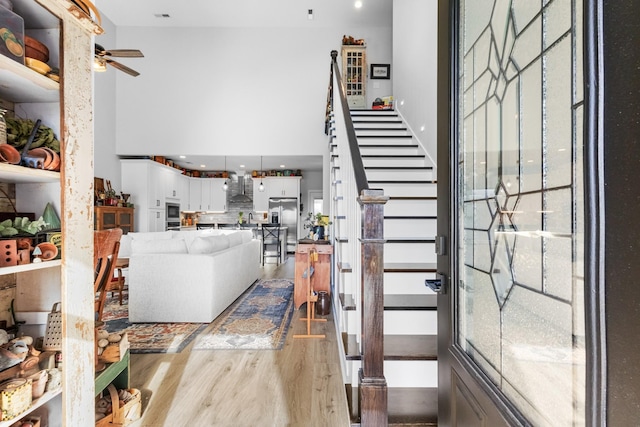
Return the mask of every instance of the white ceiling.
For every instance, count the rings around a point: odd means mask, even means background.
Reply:
[[[355,8],[355,0],[158,0],[97,0],[95,3],[101,13],[117,27],[131,26],[176,27],[305,27],[313,28],[328,27],[352,29],[361,26],[371,27],[382,26],[389,26],[392,18],[392,0],[362,0],[362,8]],[[282,169],[280,165],[285,165],[284,169],[322,170],[322,156],[274,156],[263,158],[263,170]],[[195,170],[224,170],[224,156],[189,156],[186,160],[164,154],[183,167]],[[227,170],[242,170],[239,165],[244,164],[247,171],[260,170],[260,156],[227,156]],[[131,46],[110,46],[107,48],[136,48]],[[309,9],[312,10],[313,19],[309,19]],[[165,14],[169,17],[158,17]]]
[[[362,8],[354,8],[355,0],[178,0],[98,0],[94,2],[99,10],[117,26],[190,27],[321,27],[342,27],[351,28],[359,26],[375,27],[389,25],[392,9],[392,0],[361,0]],[[313,20],[308,19],[308,9],[313,10]],[[157,17],[165,13],[170,17]]]

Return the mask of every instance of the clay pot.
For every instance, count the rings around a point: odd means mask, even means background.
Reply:
[[[58,248],[52,243],[48,242],[44,242],[37,245],[37,247],[39,247],[42,252],[41,259],[44,261],[46,261],[54,259],[58,254]]]
[[[46,370],[42,370],[26,378],[33,380],[32,381],[32,398],[36,399],[40,397],[44,394],[46,384],[48,379],[48,375]]]
[[[19,164],[21,160],[21,156],[19,152],[16,148],[11,145],[7,144],[0,144],[0,162],[5,163],[15,164]]]

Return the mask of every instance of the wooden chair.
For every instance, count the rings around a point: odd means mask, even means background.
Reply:
[[[281,258],[281,250],[280,229],[281,227],[279,223],[262,224],[262,264],[264,267],[265,258],[270,257],[276,257],[278,265]]]
[[[95,307],[96,322],[102,322],[102,315],[106,299],[108,285],[113,277],[115,267],[120,243],[120,239],[123,233],[121,228],[104,230],[94,232],[94,265],[95,277],[94,281]]]

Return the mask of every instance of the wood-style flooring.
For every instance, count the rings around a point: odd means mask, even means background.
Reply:
[[[316,322],[312,326],[312,333],[326,333],[325,339],[294,339],[293,334],[306,332],[306,323],[299,319],[307,314],[305,305],[295,311],[283,350],[191,350],[193,342],[179,354],[132,354],[130,368],[131,386],[141,390],[143,398],[143,415],[132,427],[169,426],[173,427],[192,426],[202,427],[213,426],[308,426],[329,427],[350,425],[344,382],[341,373],[335,329],[332,317],[325,323]],[[264,266],[262,278],[288,278],[294,280],[294,257],[290,256],[285,264]]]

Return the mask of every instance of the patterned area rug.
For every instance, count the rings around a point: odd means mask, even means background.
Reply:
[[[260,280],[248,290],[222,314],[203,332],[198,336],[194,345],[193,350],[229,349],[269,349],[278,350],[282,348],[291,319],[293,311],[293,281],[284,279]]]
[[[106,329],[111,332],[127,332],[131,353],[179,353],[203,330],[208,326],[207,324],[193,323],[141,323],[131,324],[128,320],[128,296],[125,290],[123,297],[123,305],[119,305],[117,296],[109,297],[103,312],[103,319]]]

